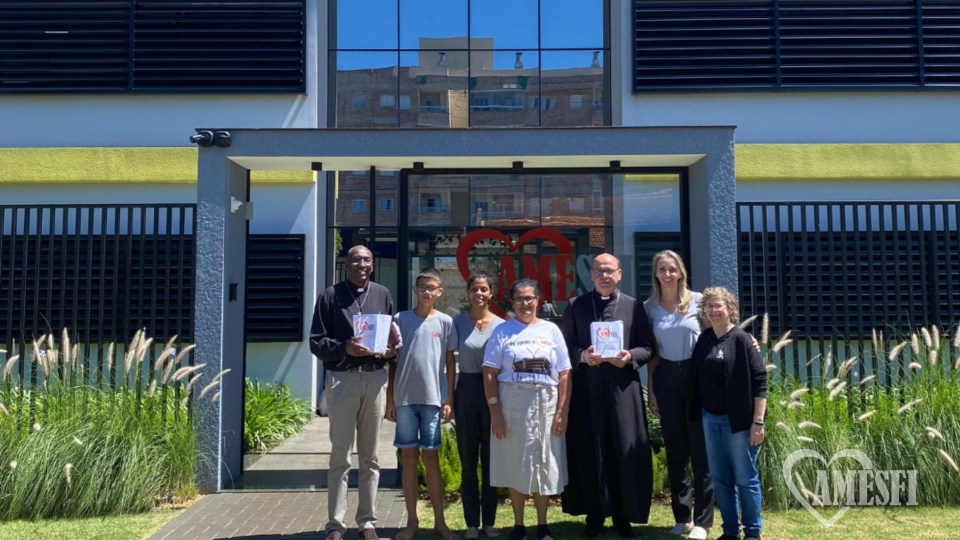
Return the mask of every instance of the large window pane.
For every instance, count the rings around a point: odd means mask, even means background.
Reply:
[[[566,49],[573,48],[603,48],[603,7],[605,0],[545,0],[541,2],[540,13],[541,35],[541,47]]]
[[[543,126],[601,126],[604,122],[603,66],[602,68],[603,53],[600,49],[596,51],[545,51],[541,53],[542,64],[541,81],[541,106]]]
[[[337,49],[396,49],[398,45],[397,0],[350,0],[337,2]]]
[[[336,72],[337,104],[336,127],[397,127],[399,102],[398,95],[398,53],[366,52],[335,52]]]
[[[492,38],[492,45],[488,48],[499,49],[535,49],[539,47],[538,24],[538,0],[475,0],[471,2],[470,25],[470,34],[472,38]]]
[[[400,126],[405,128],[424,127],[468,127],[469,112],[467,67],[468,55],[466,51],[421,51],[401,53],[400,88]]]
[[[470,126],[539,126],[539,75],[537,51],[498,52],[486,51],[471,51],[470,92]]]
[[[369,171],[339,171],[337,175],[337,181],[335,195],[335,225],[346,227],[352,227],[369,226],[370,220]]]
[[[466,48],[467,26],[467,0],[400,0],[400,48],[405,49],[434,49],[445,50]]]
[[[414,226],[443,227],[462,227],[468,224],[469,214],[468,191],[468,178],[461,176],[420,176],[410,175],[409,180],[409,198],[407,202],[409,206],[409,225]]]

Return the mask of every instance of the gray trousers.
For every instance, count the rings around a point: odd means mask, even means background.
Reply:
[[[328,475],[328,505],[329,519],[324,530],[329,531],[336,529],[346,533],[345,519],[350,459],[350,451],[356,436],[359,463],[357,525],[360,530],[376,526],[375,501],[380,473],[380,466],[378,461],[379,433],[385,410],[386,397],[387,369],[371,372],[327,372],[325,387],[329,416],[331,451]]]

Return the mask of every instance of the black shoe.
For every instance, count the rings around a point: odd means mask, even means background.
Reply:
[[[739,535],[735,535],[723,534],[716,540],[740,540],[740,539]]]
[[[553,540],[549,527],[545,524],[541,525],[537,525],[537,540]]]
[[[619,536],[623,538],[637,538],[637,534],[629,522],[619,522],[614,526]]]
[[[526,531],[524,526],[520,525],[515,525],[512,530],[510,534],[510,540],[526,540]]]
[[[592,523],[588,522],[585,526],[583,532],[583,536],[587,538],[597,538],[600,534],[603,527],[602,522],[600,524]]]

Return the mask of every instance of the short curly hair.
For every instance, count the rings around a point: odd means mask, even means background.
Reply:
[[[705,317],[706,311],[706,304],[709,298],[719,298],[725,302],[729,314],[731,323],[735,324],[739,322],[739,305],[737,297],[727,289],[721,286],[711,287],[705,289],[698,304],[698,309],[701,315]]]

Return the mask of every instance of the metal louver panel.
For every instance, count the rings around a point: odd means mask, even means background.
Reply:
[[[298,342],[303,340],[304,307],[305,235],[285,235],[249,234],[247,246],[246,324],[246,341],[250,343],[263,342]]]
[[[925,80],[925,86],[960,86],[960,0],[923,0],[922,7],[923,45]]]
[[[636,92],[699,90],[704,88],[741,90],[773,88],[777,85],[774,12],[772,0],[721,1],[715,0],[645,1],[636,2]]]
[[[89,92],[127,91],[130,54],[130,1],[0,1],[0,93]]]
[[[780,48],[782,76],[782,86],[899,86],[920,87],[920,61],[916,2],[910,0],[779,0]]]
[[[303,1],[233,0],[229,2],[136,1],[135,44],[133,83],[134,90],[178,90],[229,92],[305,92],[305,9]]]

